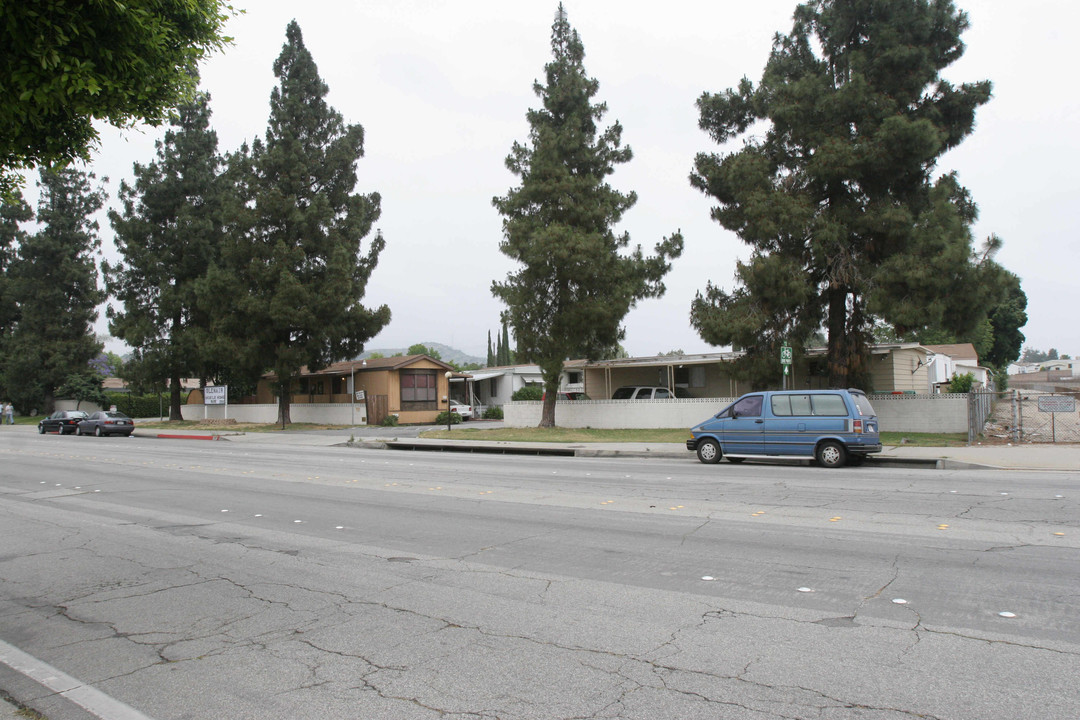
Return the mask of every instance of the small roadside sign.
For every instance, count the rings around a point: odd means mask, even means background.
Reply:
[[[227,404],[227,386],[206,386],[204,389],[205,404],[223,405]]]
[[[781,346],[781,364],[786,366],[792,364],[793,360],[793,354],[791,346]]]
[[[1076,412],[1076,398],[1069,396],[1040,396],[1037,401],[1038,407],[1039,412],[1055,413],[1062,412],[1071,413]]]

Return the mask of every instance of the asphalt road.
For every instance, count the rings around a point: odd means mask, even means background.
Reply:
[[[31,658],[78,686],[61,696],[0,664],[0,688],[54,720],[377,718],[753,718],[1020,718],[1076,718],[1080,713],[1079,474],[808,467],[675,461],[487,456],[182,441],[0,435],[0,656]]]

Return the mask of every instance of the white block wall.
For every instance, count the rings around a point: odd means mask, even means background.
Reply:
[[[555,421],[559,427],[616,429],[625,428],[689,428],[717,413],[729,404],[733,399],[684,399],[639,401],[631,400],[600,400],[561,402],[556,404]],[[519,427],[535,426],[539,424],[542,412],[542,402],[512,402],[503,406],[506,426]]]
[[[278,417],[278,404],[254,404],[216,405],[188,404],[181,407],[184,420],[221,419],[227,418],[246,423],[274,423]],[[359,425],[366,424],[366,404],[353,405],[337,403],[305,403],[290,405],[290,418],[293,422],[344,425]]]
[[[881,430],[895,432],[964,433],[968,431],[968,400],[966,394],[937,394],[933,395],[874,395],[869,398],[879,418]]]
[[[717,413],[732,402],[733,398],[631,401],[600,400],[557,403],[555,419],[557,426],[572,428],[629,429],[634,428],[689,428]],[[875,395],[870,398],[879,418],[881,430],[896,432],[958,433],[967,431],[967,395]],[[530,427],[539,425],[542,411],[542,402],[511,402],[503,406],[505,425],[513,427]]]

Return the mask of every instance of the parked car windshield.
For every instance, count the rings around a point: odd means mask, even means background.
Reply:
[[[760,416],[762,408],[762,395],[756,395],[742,398],[733,405],[731,409],[731,416]]]

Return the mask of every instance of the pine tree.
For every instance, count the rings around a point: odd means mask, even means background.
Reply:
[[[502,352],[502,358],[500,364],[504,366],[514,365],[515,361],[509,338],[509,331],[507,323],[503,321],[501,330],[502,332],[500,345]]]
[[[491,334],[489,329],[488,331],[487,340],[487,344],[486,367],[493,367],[496,363],[491,341]]]
[[[639,299],[660,296],[665,290],[662,279],[670,267],[668,260],[682,253],[682,237],[677,233],[657,244],[655,256],[645,258],[639,246],[627,255],[619,252],[629,246],[629,234],[616,235],[612,229],[636,200],[635,193],[621,194],[605,181],[617,165],[631,160],[632,152],[621,141],[622,127],[617,123],[598,133],[597,124],[606,112],[606,104],[592,102],[599,84],[585,74],[583,45],[560,3],[552,29],[553,60],[545,66],[546,82],[533,84],[543,107],[527,112],[530,145],[515,143],[505,165],[521,179],[521,185],[492,201],[503,217],[502,252],[523,266],[492,286],[493,293],[508,306],[503,318],[512,326],[520,350],[539,366],[548,390],[540,426],[554,426],[556,393],[564,361],[570,357],[591,357],[623,338],[622,320]]]
[[[23,199],[21,193],[15,192],[6,200],[0,195],[0,353],[2,353],[4,339],[17,315],[17,305],[11,293],[11,283],[9,277],[9,269],[18,247],[27,235],[21,225],[33,218],[33,212]],[[4,392],[0,397],[7,397]]]
[[[361,305],[367,282],[385,242],[378,232],[363,254],[360,247],[381,212],[379,194],[354,194],[357,161],[363,154],[364,131],[359,124],[345,124],[340,114],[326,103],[327,88],[294,20],[287,28],[287,40],[273,68],[280,84],[272,92],[269,124],[264,141],[257,140],[231,157],[226,175],[235,195],[226,213],[226,236],[220,266],[211,268],[201,296],[220,303],[220,325],[213,349],[218,359],[229,359],[235,370],[249,377],[268,365],[276,375],[280,391],[280,422],[288,424],[292,382],[304,365],[314,370],[363,352],[363,345],[390,321],[390,309],[384,305],[372,311]]]
[[[170,382],[170,420],[181,420],[181,378],[190,376],[207,377],[199,343],[209,331],[210,317],[198,304],[196,290],[211,264],[217,261],[222,237],[220,164],[216,134],[210,127],[209,96],[200,93],[193,102],[182,106],[163,140],[156,142],[157,160],[147,165],[134,164],[135,186],[121,183],[122,212],[112,211],[109,215],[115,234],[115,243],[124,261],[115,265],[102,264],[108,290],[123,306],[123,310],[107,309],[112,334],[139,350],[140,357],[155,356],[155,364]]]
[[[772,378],[779,379],[778,346],[785,341],[800,347],[823,325],[828,331],[828,376],[834,386],[867,383],[867,348],[876,317],[894,325],[901,334],[935,324],[956,333],[968,332],[979,323],[985,280],[997,272],[972,253],[971,226],[975,219],[975,205],[953,174],[931,180],[938,159],[972,132],[976,109],[991,98],[989,81],[953,86],[938,74],[962,55],[967,18],[947,0],[815,0],[798,6],[791,35],[778,35],[761,81],[756,89],[748,79],[722,94],[705,94],[698,100],[701,127],[719,144],[744,135],[743,147],[726,155],[699,153],[690,182],[718,202],[712,217],[754,248],[750,260],[737,266],[738,287],[730,294],[711,284],[692,303],[692,323],[708,343],[740,345],[770,364]],[[745,134],[759,120],[770,123],[764,137]]]
[[[53,412],[56,390],[73,376],[91,374],[89,363],[103,348],[92,331],[98,306],[106,297],[98,287],[95,254],[100,246],[97,223],[91,217],[105,205],[105,191],[90,185],[95,176],[75,169],[43,169],[38,183],[40,198],[35,219],[42,228],[24,238],[8,270],[10,296],[17,306],[17,315],[4,344],[4,384],[15,405],[25,412],[35,409]]]

